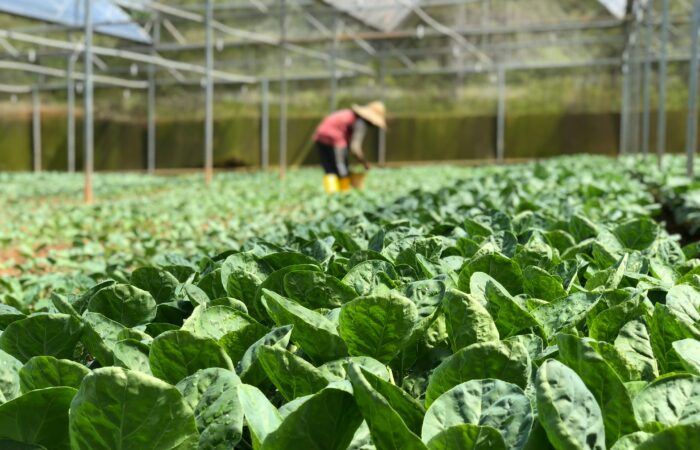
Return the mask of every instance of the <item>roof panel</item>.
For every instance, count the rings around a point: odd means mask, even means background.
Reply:
[[[323,1],[337,9],[346,13],[366,24],[382,31],[390,31],[394,29],[410,15],[413,6],[417,6],[420,0],[325,0]]]
[[[611,14],[617,18],[620,19],[624,18],[626,14],[627,0],[598,0],[602,5],[606,7]]]
[[[84,24],[84,0],[0,0],[0,11],[11,14],[52,23],[70,26],[80,26]],[[128,14],[109,0],[93,0],[93,19],[96,25],[95,32],[137,42],[150,43],[150,36],[138,24],[134,22]],[[99,25],[101,23],[110,25]]]

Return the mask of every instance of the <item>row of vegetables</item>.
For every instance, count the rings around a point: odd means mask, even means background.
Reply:
[[[467,169],[425,168],[419,172],[426,187],[386,195],[360,194],[317,201],[337,205],[329,214],[268,224],[257,236],[236,240],[234,228],[228,230],[231,246],[222,241],[198,253],[166,251],[150,256],[134,271],[127,264],[91,277],[82,285],[61,285],[29,302],[6,287],[0,308],[0,391],[5,399],[0,409],[0,442],[8,448],[86,449],[538,449],[687,449],[700,440],[700,264],[691,245],[684,247],[655,220],[663,208],[645,176],[631,176],[639,164],[578,156],[518,166]],[[4,285],[27,287],[15,278]]]

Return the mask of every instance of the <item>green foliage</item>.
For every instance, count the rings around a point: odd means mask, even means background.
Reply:
[[[27,247],[22,273],[0,278],[0,446],[4,448],[115,449],[421,449],[651,449],[694,448],[699,428],[700,271],[695,247],[684,247],[654,220],[659,198],[677,201],[690,212],[693,185],[648,171],[635,178],[636,165],[587,156],[505,167],[404,169],[379,173],[394,194],[371,192],[317,198],[305,172],[289,174],[284,195],[265,193],[271,180],[267,175],[243,176],[248,182],[232,196],[228,176],[217,177],[211,190],[199,191],[189,178],[179,179],[199,202],[172,202],[167,188],[148,214],[129,202],[99,205],[120,220],[109,221],[96,210],[67,211],[52,229],[37,211],[36,215],[51,240],[75,230],[73,253],[51,253],[51,263],[65,271],[36,274],[48,260]],[[146,195],[173,184],[145,177],[135,188]],[[10,214],[33,226],[13,203]],[[0,223],[0,239],[17,236]],[[90,241],[89,232],[106,241],[103,247]],[[228,207],[230,216],[222,223],[220,212]],[[653,179],[664,183],[651,189]]]

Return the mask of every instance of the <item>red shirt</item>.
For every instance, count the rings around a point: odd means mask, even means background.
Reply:
[[[350,109],[344,109],[331,114],[323,120],[314,133],[313,140],[316,142],[335,147],[344,148],[348,147],[353,133],[353,125],[358,116]]]

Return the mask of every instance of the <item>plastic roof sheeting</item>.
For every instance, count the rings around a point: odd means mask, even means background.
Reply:
[[[32,19],[40,20],[45,22],[70,26],[82,26],[84,22],[84,0],[0,0],[0,12],[7,13]],[[138,24],[134,22],[128,14],[109,0],[92,0],[93,16],[96,32],[136,42],[150,43],[150,36]]]
[[[599,0],[600,3],[607,8],[610,13],[617,18],[620,19],[624,18],[626,14],[627,0]]]
[[[419,5],[420,0],[323,0],[328,4],[339,10],[348,14],[366,24],[382,31],[390,31],[396,28],[411,12],[413,7]]]

